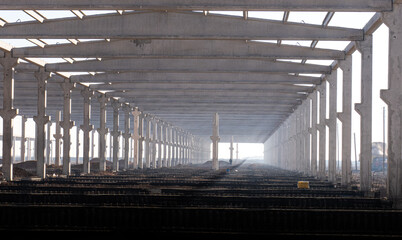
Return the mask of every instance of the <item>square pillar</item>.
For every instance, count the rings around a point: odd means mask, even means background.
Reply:
[[[18,58],[13,58],[9,52],[5,52],[4,58],[0,58],[0,64],[3,68],[3,109],[0,110],[0,115],[3,120],[3,150],[2,169],[4,177],[8,181],[13,181],[13,171],[12,152],[13,144],[12,140],[13,136],[13,120],[18,113],[18,110],[13,108],[14,92],[14,68],[18,62]]]
[[[124,164],[123,169],[126,170],[128,169],[129,163],[130,142],[131,137],[130,130],[130,112],[132,112],[132,108],[128,105],[124,105],[123,107],[124,117],[124,132],[123,136],[124,140]]]
[[[328,152],[329,156],[328,169],[328,181],[332,183],[336,183],[336,157],[337,151],[336,153],[337,146],[336,142],[337,136],[336,129],[337,131],[336,121],[337,123],[337,71],[333,70],[331,74],[327,79],[329,86],[329,119],[326,120],[329,131],[328,139],[329,143],[329,147]]]
[[[360,138],[361,136],[360,147],[360,190],[367,192],[371,190],[372,179],[371,175],[372,157],[372,89],[373,85],[372,76],[372,35],[365,35],[365,40],[356,42],[355,45],[357,49],[361,54],[361,80],[361,103],[355,104],[355,109],[359,114],[361,118],[361,131]]]
[[[219,133],[219,117],[218,113],[215,113],[213,119],[213,127],[212,136],[210,137],[212,141],[212,153],[213,151],[212,160],[212,169],[215,170],[219,170],[218,148],[218,144],[220,140]]]
[[[91,118],[91,98],[93,97],[94,93],[93,91],[88,88],[84,88],[81,92],[82,97],[83,95],[84,103],[83,120],[83,124],[79,127],[82,129],[83,133],[83,173],[86,174],[90,173],[89,148],[90,150],[90,137],[89,135],[92,130],[92,140],[94,136],[93,127],[94,126],[90,124]],[[94,150],[92,145],[92,154]]]
[[[60,124],[63,129],[63,166],[62,170],[63,174],[68,175],[70,175],[71,171],[70,152],[70,137],[71,139],[70,132],[71,128],[75,125],[73,121],[71,121],[71,92],[74,87],[75,89],[75,83],[72,83],[70,79],[66,78],[65,79],[61,86],[64,92],[64,97],[63,116],[63,120]]]
[[[310,131],[311,135],[311,160],[310,167],[311,175],[314,176],[318,176],[317,151],[317,128],[318,124],[317,126],[318,103],[317,105],[318,92],[316,91],[311,94],[311,100],[312,106],[311,110],[312,118]]]
[[[319,131],[319,157],[318,164],[319,162],[318,171],[318,175],[319,179],[324,180],[326,177],[326,163],[325,159],[326,155],[326,120],[325,122],[326,116],[326,82],[324,81],[320,86],[319,90],[320,94],[320,122],[317,126]]]
[[[106,105],[108,101],[109,103],[109,98],[107,97],[103,94],[101,94],[98,98],[98,100],[100,104],[100,126],[97,130],[99,135],[99,144],[98,148],[99,154],[98,153],[99,163],[99,171],[105,171],[106,169],[106,161],[105,157],[106,151],[106,134],[108,133],[108,129],[106,127]]]
[[[37,116],[34,116],[34,118],[36,129],[36,158],[37,164],[36,169],[36,173],[39,178],[44,179],[46,176],[46,171],[45,150],[46,144],[45,129],[45,125],[50,121],[50,117],[46,115],[46,104],[47,106],[46,98],[47,92],[46,88],[47,80],[50,76],[50,73],[45,72],[45,68],[41,67],[38,72],[35,72],[35,77],[37,80],[38,87],[37,92]]]
[[[402,59],[402,4],[398,3],[394,3],[393,12],[386,12],[382,13],[382,19],[389,29],[389,49],[388,90],[381,90],[381,98],[388,104],[388,168],[387,189],[388,197],[393,203],[393,207],[397,209],[402,209],[402,152],[401,148],[402,144],[402,105],[401,101],[402,97],[402,69],[401,65]]]
[[[342,165],[341,186],[350,186],[352,170],[351,169],[351,150],[352,146],[351,141],[352,132],[351,128],[352,114],[352,110],[351,106],[352,100],[352,55],[347,55],[344,61],[340,61],[339,66],[343,73],[342,108],[342,112],[338,112],[338,117],[342,123]]]
[[[133,168],[136,169],[138,168],[139,158],[139,140],[140,136],[139,131],[139,124],[141,111],[140,113],[137,107],[132,112],[133,117],[134,121],[133,126],[133,133],[132,137],[134,141],[133,146],[134,157],[133,158]]]
[[[113,138],[113,159],[112,170],[114,171],[118,171],[119,169],[119,161],[118,157],[119,145],[119,135],[120,137],[121,133],[119,130],[119,110],[121,107],[121,103],[117,101],[119,100],[112,99],[113,117],[113,132],[112,130],[111,135]]]

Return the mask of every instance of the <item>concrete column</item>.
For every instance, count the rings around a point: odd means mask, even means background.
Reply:
[[[105,157],[106,149],[106,134],[108,133],[108,129],[106,127],[106,105],[108,101],[109,103],[109,98],[107,97],[103,94],[101,94],[98,98],[98,100],[100,104],[100,126],[97,130],[99,135],[99,144],[98,149],[99,155],[98,153],[99,163],[99,171],[105,171],[106,169],[106,161]]]
[[[232,164],[233,158],[233,149],[234,151],[233,142],[233,137],[232,135],[229,149],[230,151],[230,160],[229,158],[230,164]]]
[[[277,156],[276,167],[281,167],[281,162],[283,161],[282,156],[283,146],[282,142],[283,134],[283,126],[281,125],[278,129],[278,136],[277,140],[278,148],[278,152]]]
[[[325,122],[326,116],[326,82],[324,81],[320,86],[319,90],[320,94],[320,122],[317,126],[319,131],[319,160],[318,175],[319,179],[324,180],[326,177],[326,172],[325,174],[326,168],[325,158],[326,156],[326,120]]]
[[[36,173],[39,178],[44,179],[46,176],[45,146],[45,125],[50,121],[50,117],[46,115],[46,104],[47,106],[46,98],[47,92],[46,87],[47,81],[50,76],[50,73],[46,72],[42,66],[37,73],[34,74],[38,84],[37,99],[37,116],[34,116],[33,120],[35,121],[36,129],[36,158],[37,164],[36,169]]]
[[[56,126],[55,133],[53,136],[55,139],[55,164],[56,166],[60,166],[60,141],[62,138],[60,122],[61,122],[61,111],[57,111],[56,116]]]
[[[50,137],[51,137],[50,135],[52,122],[50,120],[47,124],[47,128],[46,135],[47,133],[46,142],[46,152],[47,164],[51,164],[51,141]]]
[[[143,150],[144,134],[143,130],[144,120],[144,114],[140,114],[139,117],[138,131],[139,135],[138,144],[138,168],[141,169],[143,168]]]
[[[164,167],[168,167],[167,160],[168,162],[167,156],[168,140],[168,127],[167,123],[163,123],[162,127],[163,137],[163,157],[162,166]]]
[[[300,106],[299,106],[295,113],[295,119],[294,117],[295,123],[295,136],[296,150],[295,154],[296,168],[297,171],[301,171],[302,167],[302,159],[304,147],[302,148],[301,128],[302,122],[302,117],[300,109]]]
[[[213,146],[212,147],[213,151],[212,162],[212,169],[215,170],[219,170],[218,148],[218,144],[220,140],[219,133],[219,117],[218,113],[216,113],[214,114],[213,123],[213,129],[211,138]]]
[[[65,79],[61,86],[64,92],[64,97],[63,116],[63,120],[60,124],[63,129],[63,174],[68,175],[70,175],[71,171],[70,152],[70,129],[74,126],[74,122],[72,121],[71,120],[71,92],[74,87],[75,89],[75,83],[72,83],[70,79],[66,78]]]
[[[337,139],[336,133],[337,111],[337,71],[333,70],[331,74],[328,78],[329,89],[329,119],[326,120],[329,131],[328,139],[329,143],[329,147],[328,151],[329,151],[328,174],[328,181],[332,183],[336,183],[336,152],[337,154],[336,147],[336,137]]]
[[[239,147],[237,142],[236,145],[236,160],[239,160]]]
[[[151,121],[150,116],[146,115],[144,119],[145,123],[145,129],[146,133],[145,142],[145,166],[146,168],[150,168],[150,143],[151,137],[150,133],[151,129]]]
[[[178,147],[179,151],[178,156],[178,164],[183,164],[183,158],[184,160],[183,155],[184,154],[183,147],[183,135],[182,135],[183,133],[181,129],[179,129],[178,134]]]
[[[95,143],[95,130],[92,130],[91,133],[91,159],[95,158],[94,157],[94,153],[95,149],[94,151]]]
[[[133,158],[133,168],[136,169],[138,168],[139,156],[139,137],[140,139],[139,130],[139,123],[140,119],[139,119],[141,112],[137,109],[139,108],[135,108],[133,112],[132,110],[133,119],[134,117],[133,129],[133,133],[132,137],[134,141],[133,146],[134,157]]]
[[[174,157],[175,155],[174,160],[174,165],[172,166],[175,166],[179,164],[179,149],[178,134],[178,130],[176,127],[174,130],[174,153],[175,151]]]
[[[79,127],[82,129],[83,133],[83,173],[86,174],[90,173],[89,148],[90,150],[90,139],[89,135],[92,130],[92,141],[93,143],[94,134],[93,129],[93,125],[90,124],[91,118],[91,98],[93,97],[94,93],[93,91],[88,88],[84,88],[81,92],[82,97],[83,95],[84,103],[83,120],[83,124]],[[92,145],[92,154],[94,150]]]
[[[361,103],[355,105],[355,109],[359,114],[361,118],[361,128],[360,155],[360,187],[362,191],[370,191],[371,187],[371,179],[372,145],[372,85],[373,87],[372,78],[372,35],[365,35],[365,41],[360,41],[355,43],[357,49],[361,54],[362,61],[361,62]]]
[[[113,132],[112,130],[111,135],[113,138],[113,159],[112,170],[114,171],[118,171],[119,169],[119,161],[118,157],[119,145],[119,137],[121,133],[119,130],[119,110],[121,107],[121,103],[117,100],[113,99],[111,103],[113,110]]]
[[[342,102],[342,112],[338,113],[338,117],[342,123],[342,167],[341,186],[349,186],[351,182],[351,148],[352,146],[351,141],[352,131],[351,133],[352,110],[351,106],[352,98],[352,55],[347,55],[344,61],[339,61],[339,66],[343,72],[343,79]]]
[[[310,154],[311,149],[310,138],[311,140],[310,127],[310,100],[308,97],[305,101],[304,108],[304,134],[303,132],[304,138],[304,166],[303,170],[306,174],[310,174],[310,170],[311,152]]]
[[[389,62],[388,71],[389,75],[388,82],[388,90],[381,90],[381,97],[388,105],[388,170],[387,189],[388,197],[393,203],[393,208],[402,209],[402,153],[401,149],[402,141],[402,106],[401,102],[402,96],[402,68],[401,70],[402,54],[402,4],[394,3],[393,12],[386,12],[382,13],[383,22],[389,27]]]
[[[21,116],[21,141],[20,143],[21,147],[20,151],[21,150],[20,154],[21,158],[21,162],[24,162],[25,160],[25,154],[26,144],[25,146],[26,140],[25,127],[27,119],[25,116]]]
[[[156,155],[157,147],[156,149],[157,143],[157,133],[158,119],[154,118],[152,120],[152,138],[151,142],[152,146],[151,149],[152,149],[151,156],[152,168],[154,168],[155,169],[157,165],[156,160]]]
[[[316,91],[311,94],[312,110],[311,108],[312,114],[312,122],[310,130],[311,136],[311,158],[310,169],[312,176],[317,176],[317,111],[317,100],[318,92]]]
[[[173,147],[172,134],[172,128],[171,124],[168,124],[167,127],[167,133],[168,135],[167,140],[168,144],[167,145],[168,149],[167,158],[167,167],[169,167],[169,169],[172,165],[172,161],[173,161],[172,157],[173,151],[172,152]]]
[[[111,131],[106,137],[107,139],[109,136],[109,145],[106,145],[106,150],[109,146],[109,161],[111,161],[112,163],[113,159],[113,139]]]
[[[123,169],[126,170],[128,169],[129,163],[130,142],[131,137],[130,130],[130,112],[132,112],[132,108],[128,105],[124,105],[123,108],[125,120],[124,123],[125,123],[124,127],[124,131],[125,131],[123,135],[124,139],[124,164]]]
[[[158,152],[158,157],[157,168],[161,168],[162,166],[162,142],[163,144],[162,137],[162,121],[159,120],[157,126],[157,136]]]
[[[2,169],[3,175],[7,181],[12,181],[13,179],[12,145],[13,129],[13,120],[18,113],[18,110],[13,108],[14,92],[14,68],[18,63],[18,58],[12,58],[11,53],[5,52],[4,54],[4,58],[0,58],[0,64],[3,68],[3,109],[0,110],[0,115],[3,120],[3,150]]]
[[[80,149],[79,151],[80,145],[81,145],[79,136],[80,134],[80,129],[77,125],[76,130],[76,138],[77,136],[76,143],[76,162],[77,166],[79,163],[79,159]]]

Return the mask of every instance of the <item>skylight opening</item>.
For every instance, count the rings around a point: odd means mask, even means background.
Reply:
[[[30,41],[26,39],[0,39],[0,41],[4,42],[12,46],[17,48],[20,47],[30,47],[37,46],[37,45]]]
[[[290,12],[288,19],[288,22],[302,23],[309,24],[322,25],[322,23],[327,13],[328,12]]]
[[[118,13],[114,10],[81,10],[86,16],[95,15],[111,14],[115,14]]]
[[[8,23],[22,22],[33,21],[37,21],[32,17],[28,15],[28,14],[21,10],[0,10],[0,17]]]
[[[249,11],[248,13],[248,17],[253,18],[258,18],[262,19],[275,20],[282,21],[284,13],[283,11]]]
[[[339,50],[343,51],[347,47],[350,42],[351,41],[318,41],[316,48],[329,49],[335,50]]]
[[[278,61],[288,62],[301,63],[302,59],[275,59]]]
[[[333,62],[333,60],[310,60],[310,59],[306,61],[306,64],[313,64],[317,65],[330,66]]]
[[[287,45],[292,45],[306,47],[310,47],[312,41],[300,40],[284,40],[283,39],[282,44]]]
[[[71,12],[72,11],[64,10],[37,10],[37,12],[38,12],[42,15],[48,19],[52,19],[67,18],[76,18],[76,15]]]
[[[250,42],[256,42],[271,43],[275,43],[276,45],[277,41],[278,40],[250,40]]]
[[[66,39],[41,39],[41,41],[42,41],[49,45],[65,44],[67,44],[68,42],[68,44],[72,43]]]
[[[312,74],[300,73],[299,76],[303,76],[314,77],[320,77],[323,75],[321,74]]]
[[[209,11],[210,14],[218,14],[222,15],[237,16],[241,16],[242,18],[243,14],[243,11]]]
[[[351,28],[358,29],[362,29],[367,23],[375,14],[375,12],[336,12],[332,18],[328,26],[337,27]]]

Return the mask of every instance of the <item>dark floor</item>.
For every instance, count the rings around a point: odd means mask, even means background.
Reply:
[[[22,179],[11,182],[1,182],[0,187],[0,230],[18,233],[25,232],[33,235],[56,232],[71,235],[87,233],[101,237],[125,233],[137,236],[188,238],[207,239],[205,238],[236,239],[266,238],[268,235],[283,238],[303,237],[328,239],[335,238],[356,238],[369,237],[384,238],[402,235],[402,211],[393,211],[391,202],[380,198],[378,194],[373,193],[368,196],[355,189],[347,189],[294,172],[279,169],[260,164],[246,162],[231,166],[222,162],[220,171],[212,171],[208,162],[204,164],[159,169],[131,170],[110,174],[95,173],[90,175],[65,177],[57,176],[40,181]],[[309,189],[298,189],[298,181],[309,181]]]

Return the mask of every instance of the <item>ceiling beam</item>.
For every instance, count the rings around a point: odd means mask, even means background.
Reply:
[[[114,83],[110,84],[98,84],[90,85],[90,89],[103,90],[141,90],[146,91],[150,89],[154,90],[159,89],[167,91],[172,90],[172,91],[181,90],[225,90],[229,91],[234,90],[259,90],[287,92],[311,92],[315,86],[300,86],[291,84],[259,83],[193,83],[189,83],[185,84],[181,83],[174,84],[176,83]]]
[[[71,80],[84,83],[92,83],[96,82],[107,83],[139,82],[160,83],[188,83],[192,82],[207,83],[211,82],[228,83],[235,83],[239,82],[250,83],[278,83],[311,84],[321,84],[321,77],[302,76],[298,76],[286,74],[270,74],[250,72],[244,73],[224,73],[220,72],[210,73],[198,73],[194,72],[186,73],[156,72],[125,72],[123,73],[110,73],[90,75],[91,74],[83,75],[71,75]]]
[[[188,73],[195,72],[248,72],[271,73],[302,73],[329,74],[332,69],[328,66],[295,63],[291,62],[254,60],[230,59],[147,59],[119,59],[96,61],[80,61],[72,63],[53,63],[44,65],[47,72],[96,72],[100,71],[105,72],[133,71],[152,72],[156,72],[160,71],[167,72],[184,72]]]
[[[29,10],[33,9],[62,10],[75,10],[79,9],[98,10],[142,10],[146,9],[159,10],[206,10],[255,11],[328,11],[332,10],[337,11],[392,11],[392,0],[322,0],[318,1],[310,0],[283,0],[279,1],[275,0],[246,1],[226,0],[214,1],[216,0],[193,0],[189,1],[183,0],[138,0],[134,1],[130,0],[116,0],[112,1],[104,0],[54,0],[50,1],[36,0],[1,0],[0,9],[9,10]]]
[[[256,42],[240,40],[181,40],[139,39],[134,39],[130,40],[95,41],[81,42],[76,45],[70,44],[47,45],[44,47],[36,47],[14,48],[11,53],[15,57],[33,57],[44,58],[48,57],[89,58],[109,58],[114,57],[135,58],[143,58],[147,57],[160,58],[234,58],[257,59],[275,59],[279,58],[294,59],[320,59],[331,60],[344,59],[346,54],[342,51],[323,49],[313,49],[309,47],[286,45],[277,46],[277,44],[262,42]]]
[[[36,22],[10,23],[3,26],[0,30],[0,38],[48,38],[52,39],[59,38],[68,38],[81,39],[85,38],[96,39],[136,38],[141,39],[215,39],[219,40],[232,39],[255,40],[275,40],[279,39],[296,40],[363,40],[363,31],[358,29],[354,29],[335,27],[323,27],[319,25],[296,23],[284,23],[280,21],[247,18],[249,19],[245,20],[241,17],[208,14],[206,17],[203,13],[187,12],[135,12],[121,15],[119,14],[106,14],[102,16],[92,16],[81,19],[67,18],[65,19],[47,20],[42,23]]]

